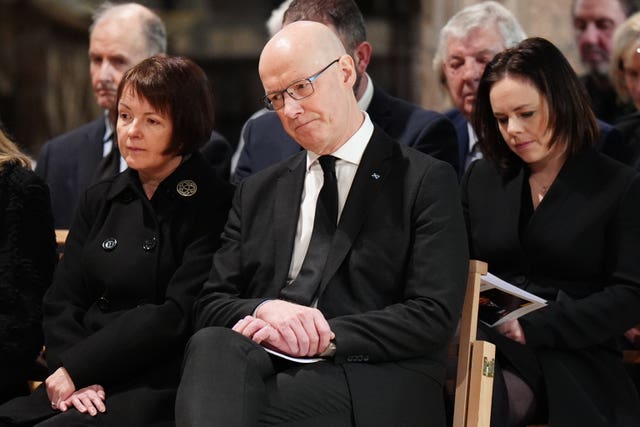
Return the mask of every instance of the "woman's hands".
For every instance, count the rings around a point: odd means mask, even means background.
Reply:
[[[60,367],[45,380],[46,391],[53,409],[59,409],[62,402],[72,395],[75,390],[75,386],[70,376],[64,367]]]
[[[96,384],[86,387],[75,392],[67,399],[60,404],[59,409],[64,412],[72,406],[76,408],[79,412],[84,413],[88,412],[90,415],[95,416],[99,412],[103,413],[107,410],[104,401],[106,397],[105,392],[102,386]]]
[[[525,346],[526,340],[525,335],[523,330],[517,319],[513,319],[499,325],[495,327],[498,332],[507,337]]]
[[[59,368],[45,380],[46,391],[53,409],[57,409],[63,412],[67,411],[69,408],[74,407],[81,413],[88,413],[94,417],[99,412],[105,412],[106,408],[104,401],[106,397],[103,387],[97,384],[86,387],[76,391],[75,385],[65,367]]]

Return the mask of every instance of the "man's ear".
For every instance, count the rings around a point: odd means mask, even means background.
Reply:
[[[355,60],[357,72],[360,75],[365,73],[371,58],[372,47],[370,43],[365,40],[355,47],[352,57],[353,56]]]
[[[338,65],[343,74],[343,83],[349,83],[352,87],[355,83],[357,75],[356,70],[356,65],[353,59],[350,55],[344,54],[339,59]]]

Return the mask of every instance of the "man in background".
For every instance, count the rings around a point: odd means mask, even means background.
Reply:
[[[471,162],[481,156],[479,149],[476,145],[477,137],[470,123],[478,85],[486,64],[498,53],[507,48],[515,45],[526,37],[524,32],[514,15],[504,7],[495,1],[484,1],[461,10],[452,17],[440,31],[438,47],[433,63],[434,71],[451,98],[454,108],[444,113],[453,123],[456,129],[458,141],[459,171],[461,176]]]
[[[398,142],[450,163],[458,171],[458,160],[455,130],[450,122],[440,114],[391,96],[375,85],[366,71],[371,58],[372,46],[367,40],[364,18],[353,0],[294,0],[285,13],[283,24],[286,25],[295,21],[308,20],[322,23],[334,30],[355,62],[357,75],[354,91],[361,109],[369,114],[372,121]],[[238,183],[248,176],[298,152],[303,149],[284,131],[275,113],[271,112],[246,122],[243,134],[244,143],[232,181]]]
[[[580,53],[581,60],[587,72],[580,77],[592,100],[592,107],[597,118],[609,123],[613,123],[623,115],[633,112],[633,106],[625,104],[618,98],[609,76],[610,58],[612,47],[612,41],[615,30],[626,18],[640,9],[640,0],[574,0],[572,4],[572,14],[576,43]]]

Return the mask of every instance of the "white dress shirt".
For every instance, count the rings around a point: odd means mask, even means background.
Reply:
[[[319,193],[324,181],[323,171],[318,161],[319,155],[307,150],[306,163],[306,172],[304,186],[301,199],[301,207],[300,211],[287,283],[291,282],[298,275],[308,248],[312,233],[315,216],[316,204]],[[367,145],[373,133],[373,125],[367,113],[363,111],[364,119],[362,125],[351,138],[344,143],[341,147],[331,154],[337,159],[335,164],[338,192],[338,223],[340,220],[341,214],[362,156]]]

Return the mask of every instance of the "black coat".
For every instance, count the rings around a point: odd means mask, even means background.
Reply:
[[[640,263],[637,256],[640,243],[640,179],[634,170],[589,149],[568,159],[542,201],[530,217],[522,211],[530,210],[530,191],[524,169],[510,178],[501,177],[494,166],[484,159],[475,163],[469,169],[462,184],[462,194],[472,257],[488,262],[491,272],[550,301],[548,306],[519,318],[528,345],[539,361],[548,397],[550,426],[630,427],[640,425],[640,402],[634,387],[627,376],[615,338],[640,321]]]
[[[145,196],[136,171],[128,170],[115,177],[91,186],[82,197],[66,243],[64,256],[56,273],[53,284],[44,298],[44,326],[47,360],[51,372],[64,365],[77,389],[98,383],[105,388],[107,412],[103,415],[113,424],[119,421],[127,425],[146,425],[159,418],[171,418],[184,345],[192,332],[192,304],[209,271],[212,255],[219,245],[219,237],[228,213],[232,193],[230,185],[216,178],[212,170],[199,153],[195,153],[160,184],[151,200]],[[135,401],[130,410],[125,408]],[[130,396],[123,400],[119,395]]]
[[[17,391],[16,387],[25,387],[29,371],[42,348],[43,340],[41,325],[42,320],[41,305],[42,296],[51,282],[56,261],[55,240],[48,188],[32,171],[13,163],[4,163],[0,172],[0,402],[14,396]]]

